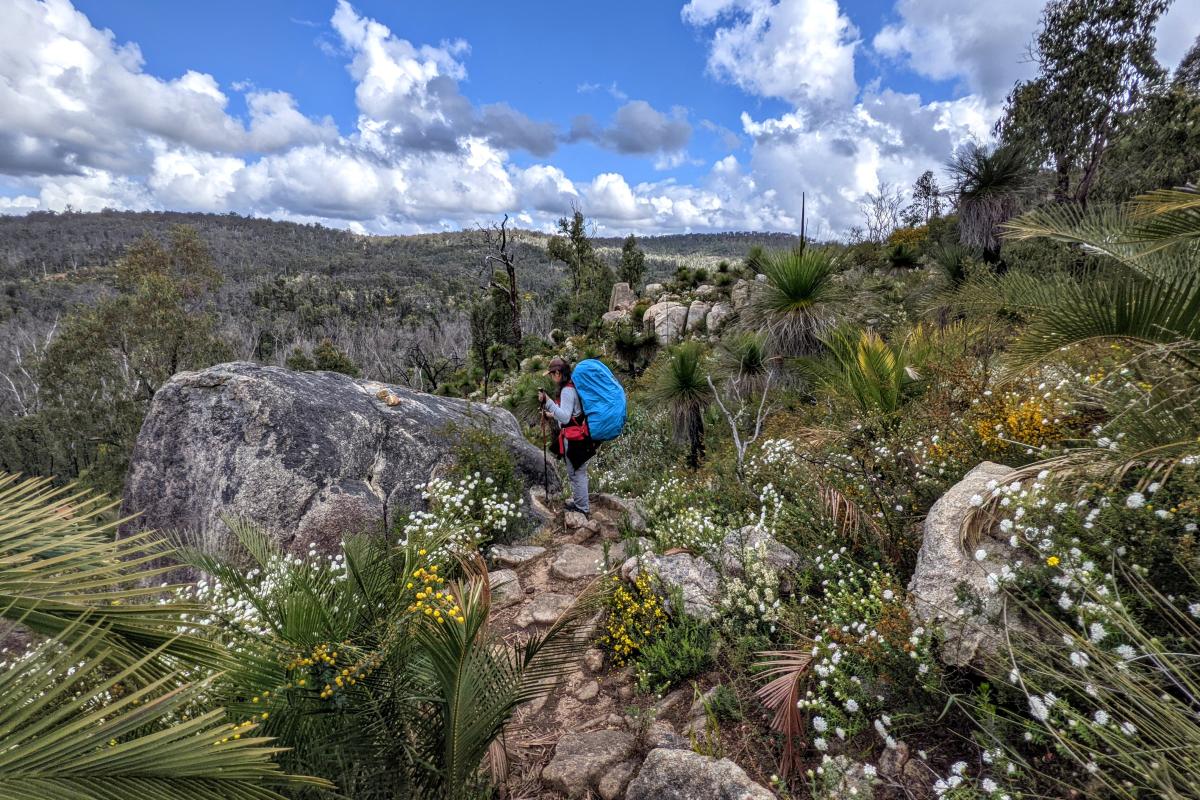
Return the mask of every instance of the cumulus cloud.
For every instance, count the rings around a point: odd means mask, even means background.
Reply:
[[[251,127],[227,113],[228,98],[211,75],[191,70],[169,81],[144,73],[142,54],[135,44],[118,45],[112,32],[97,29],[65,0],[13,0],[6,4],[5,24],[0,31],[0,131],[0,168],[11,174],[85,174],[88,169],[110,170],[122,174],[144,172],[154,157],[151,139],[204,151],[230,153],[249,149],[285,147],[296,141],[310,141],[332,135],[331,122],[315,122],[298,113],[290,96],[277,92],[251,97]]]
[[[936,80],[961,80],[968,91],[980,94],[992,102],[1003,100],[1016,81],[1031,77],[1036,67],[1028,61],[1027,50],[1035,35],[1045,0],[1010,0],[1004,3],[966,4],[949,0],[900,0],[895,7],[900,21],[884,27],[874,38],[873,45],[878,52],[898,60],[918,74]]]
[[[668,114],[658,111],[644,100],[634,100],[620,107],[615,114],[612,125],[606,128],[601,127],[591,115],[579,115],[573,121],[566,139],[571,142],[592,141],[601,146],[619,153],[641,155],[680,154],[691,139],[692,128],[687,119],[687,110],[677,106]]]
[[[795,104],[816,108],[847,106],[854,100],[857,90],[854,74],[854,56],[858,41],[858,31],[834,0],[692,0],[681,10],[684,20],[698,26],[713,28],[708,64],[711,73],[753,94],[783,99]]]

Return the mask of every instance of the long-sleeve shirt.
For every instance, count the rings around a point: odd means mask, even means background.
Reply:
[[[567,424],[571,418],[582,414],[582,405],[577,393],[572,386],[566,386],[561,389],[558,403],[547,396],[544,408],[551,413],[556,421],[561,425]]]

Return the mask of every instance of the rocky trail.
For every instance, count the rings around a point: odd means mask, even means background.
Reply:
[[[506,729],[505,744],[509,755],[507,796],[513,800],[529,798],[654,798],[658,800],[708,797],[748,800],[775,796],[752,781],[729,759],[712,759],[692,751],[689,735],[704,732],[704,707],[692,686],[678,688],[641,713],[635,710],[649,701],[635,699],[633,668],[614,669],[601,649],[593,645],[583,652],[575,669],[563,676],[546,696],[519,709]],[[517,645],[552,624],[596,579],[623,564],[637,540],[622,540],[623,527],[637,531],[644,526],[633,503],[605,495],[594,495],[591,519],[572,512],[556,513],[535,493],[533,503],[549,521],[525,543],[493,546],[488,552],[493,601],[492,626],[506,642]],[[580,635],[594,640],[601,622],[599,613],[585,624]]]

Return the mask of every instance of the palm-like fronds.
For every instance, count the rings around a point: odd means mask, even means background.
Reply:
[[[971,145],[959,151],[948,166],[957,196],[960,238],[964,244],[981,249],[986,260],[993,263],[998,260],[1000,247],[1000,226],[1018,213],[1024,202],[1030,186],[1031,172],[1022,153],[1011,147],[1000,147],[990,151],[980,145]]]
[[[805,683],[808,678],[812,657],[809,653],[795,650],[759,652],[760,661],[755,665],[762,670],[761,675],[769,680],[756,691],[756,695],[772,713],[771,728],[784,736],[784,750],[780,760],[780,771],[786,777],[799,766],[799,751],[795,740],[802,735],[805,728],[803,715],[798,705]]]
[[[427,655],[421,666],[429,684],[437,689],[436,711],[427,721],[428,759],[440,784],[452,798],[465,791],[508,719],[519,705],[543,697],[554,685],[556,678],[572,666],[588,643],[579,634],[584,621],[599,609],[599,582],[595,583],[545,633],[531,637],[523,646],[513,648],[500,643],[487,629],[489,609],[486,575],[483,580],[459,588],[457,595],[464,611],[465,623],[457,625],[438,624],[428,618],[420,618],[415,632]]]
[[[288,786],[330,787],[327,781],[284,775],[273,759],[279,751],[265,738],[252,736],[254,725],[235,726],[223,722],[225,710],[218,708],[195,714],[188,713],[207,690],[203,685],[183,682],[171,672],[138,688],[138,678],[150,660],[162,656],[161,649],[117,672],[102,669],[108,659],[104,647],[111,634],[102,628],[76,625],[42,644],[0,674],[0,799],[43,798],[50,800],[105,800],[136,797],[148,800],[283,800],[278,790]],[[93,652],[97,655],[80,663],[75,652]]]
[[[83,620],[105,632],[101,639],[64,637],[59,641],[83,658],[104,651],[111,662],[125,666],[139,662],[146,676],[172,669],[160,658],[144,660],[149,652],[212,668],[229,667],[229,656],[211,644],[200,627],[187,622],[188,616],[199,616],[205,609],[193,604],[155,602],[165,589],[144,584],[172,567],[162,565],[169,551],[151,531],[120,539],[113,538],[122,520],[104,521],[116,503],[73,487],[54,488],[47,479],[26,479],[0,473],[0,616],[45,637],[62,636]]]
[[[931,254],[931,261],[945,284],[949,289],[957,289],[966,282],[969,262],[975,256],[971,248],[956,244],[938,246]]]
[[[851,400],[864,412],[893,413],[900,407],[910,386],[917,382],[919,375],[912,363],[910,347],[920,340],[920,329],[899,344],[889,344],[873,331],[846,329],[838,329],[824,339],[828,352],[827,360],[815,366],[818,381],[827,388]]]
[[[763,258],[762,268],[767,280],[757,287],[752,295],[750,312],[746,317],[749,325],[765,334],[773,352],[781,356],[795,356],[815,353],[820,347],[820,337],[833,326],[839,306],[846,294],[837,281],[837,264],[828,252],[815,248],[806,248],[801,251],[772,252]]]

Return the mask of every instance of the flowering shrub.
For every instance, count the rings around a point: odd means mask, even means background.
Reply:
[[[796,610],[805,616],[798,622],[810,639],[814,685],[797,704],[811,714],[809,722],[815,732],[814,747],[821,752],[828,749],[830,736],[843,740],[868,726],[872,713],[903,701],[905,695],[934,686],[936,671],[930,651],[931,631],[913,626],[903,592],[895,578],[876,563],[868,569],[849,562],[846,547],[821,551],[815,560],[810,593],[803,596]]]
[[[1064,390],[1068,385],[1067,379],[1060,379],[1052,388],[1044,382],[1024,390],[1009,390],[995,396],[991,391],[985,391],[983,397],[979,398],[972,412],[972,426],[982,442],[987,446],[999,451],[1012,447],[1025,451],[1042,450],[1065,439],[1073,423],[1077,422],[1072,407],[1072,401]]]
[[[1012,687],[1014,711],[1025,718],[1031,730],[1014,747],[1014,759],[1029,747],[1053,748],[1066,764],[1052,779],[1073,785],[1094,780],[1119,795],[1173,796],[1200,781],[1200,770],[1183,753],[1200,749],[1200,725],[1195,721],[1195,686],[1200,685],[1200,586],[1197,582],[1197,478],[1194,465],[1180,464],[1168,485],[1144,479],[1139,489],[1118,492],[1094,486],[1068,496],[1043,473],[1031,482],[994,486],[990,498],[1002,513],[995,524],[1022,556],[991,585],[992,592],[1005,592],[1038,631],[1034,636],[1013,634],[1008,676],[995,676]]]
[[[728,578],[723,582],[718,608],[722,623],[730,633],[739,635],[747,631],[774,633],[781,617],[780,596],[780,577],[766,560],[766,542],[759,542],[756,547],[748,548],[743,556],[744,576]]]
[[[614,591],[607,597],[604,630],[599,639],[600,644],[612,652],[614,664],[622,665],[632,658],[659,633],[665,624],[667,618],[652,576],[642,571],[631,587],[622,582],[618,576],[612,576]]]
[[[483,544],[492,540],[506,540],[521,518],[519,501],[506,492],[498,492],[492,477],[482,477],[478,472],[455,483],[444,479],[435,479],[425,486],[422,495],[429,509],[410,513],[403,525],[400,544],[440,542],[438,552],[445,555],[464,556],[474,552]]]
[[[646,512],[649,532],[656,544],[656,549],[660,552],[673,548],[683,548],[698,553],[711,553],[718,548],[726,531],[708,493],[702,489],[686,483],[677,477],[652,485],[643,498],[643,506]]]

